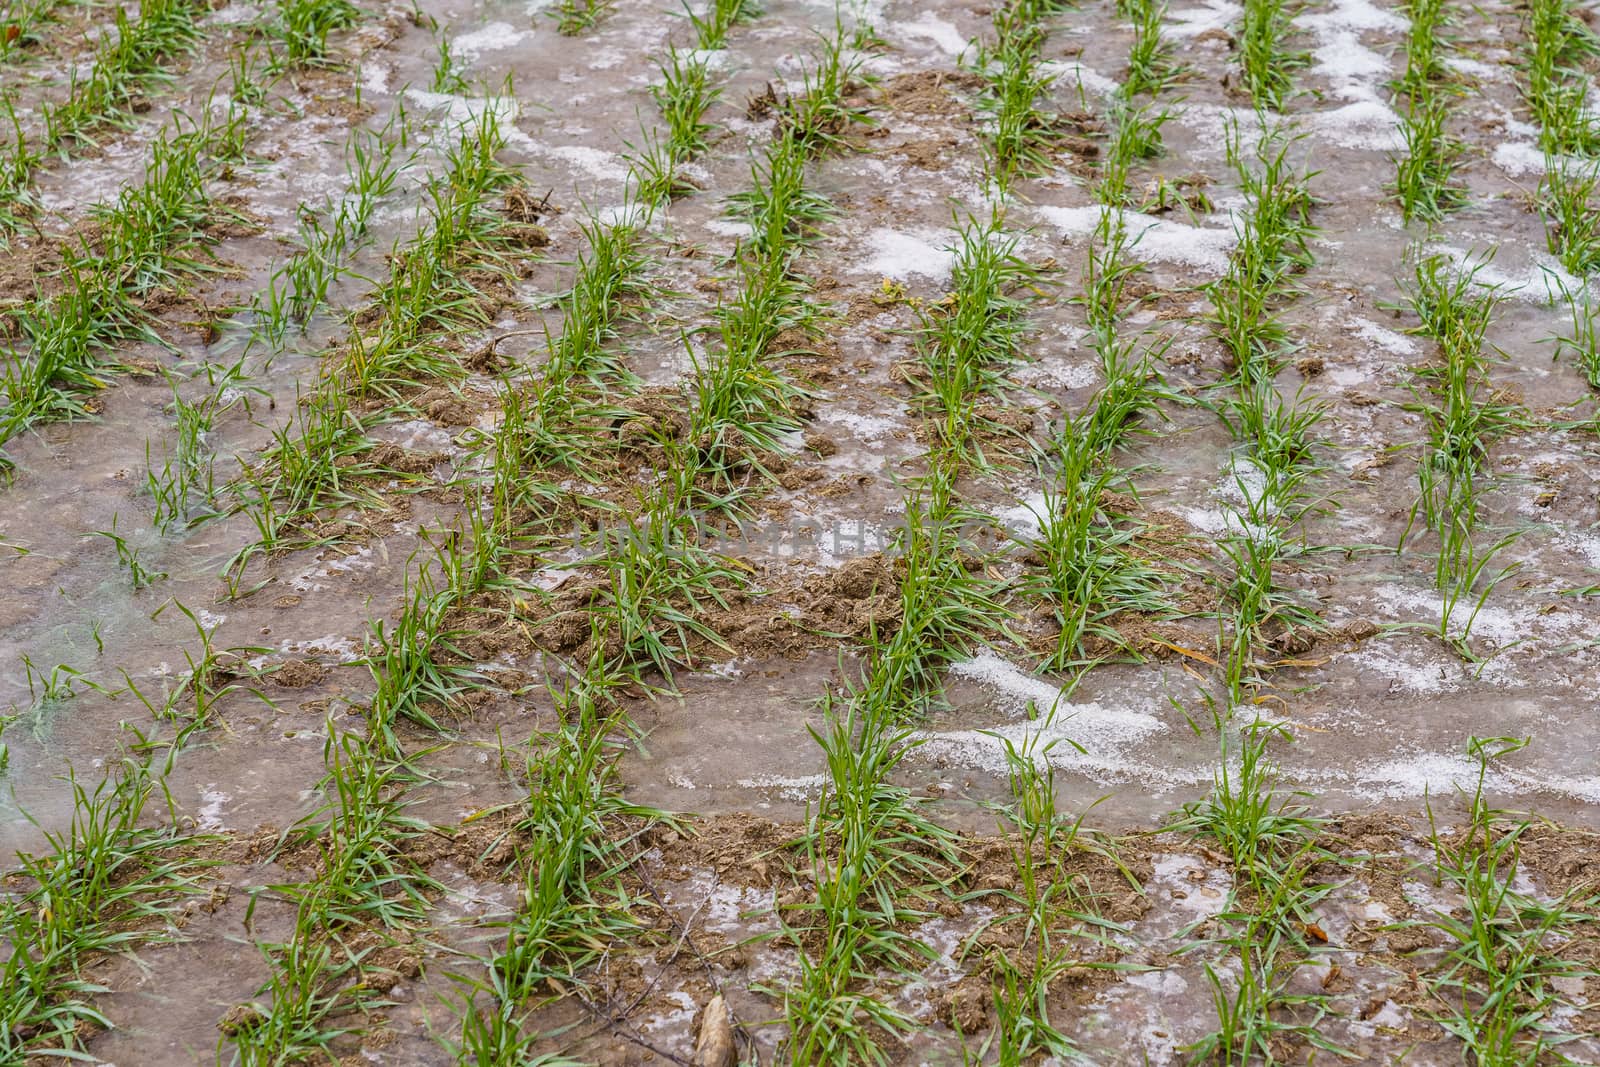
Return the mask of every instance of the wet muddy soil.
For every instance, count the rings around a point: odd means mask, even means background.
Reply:
[[[269,971],[260,947],[289,936],[295,908],[270,887],[307,877],[274,843],[321,804],[329,737],[367,721],[375,625],[393,625],[418,565],[465,513],[464,492],[499,413],[500,374],[538,367],[591,220],[615,220],[665,42],[692,45],[689,20],[664,5],[622,2],[582,35],[562,36],[541,3],[423,1],[337,34],[329,65],[280,78],[253,116],[246,160],[213,184],[250,222],[217,233],[215,265],[151,312],[157,341],[124,346],[88,420],[42,426],[4,444],[12,469],[0,493],[0,855],[39,850],[73,818],[66,773],[93,780],[127,747],[172,738],[174,722],[153,717],[207,647],[224,650],[232,681],[165,778],[176,823],[215,837],[203,895],[186,904],[172,942],[87,967],[112,1028],[87,1041],[96,1061],[127,1065],[229,1061],[222,1020],[259,997]],[[1357,1062],[1462,1063],[1437,984],[1449,942],[1433,920],[1464,905],[1437,873],[1431,815],[1449,841],[1480,782],[1486,802],[1536,819],[1523,838],[1518,892],[1592,913],[1600,882],[1592,835],[1600,822],[1600,483],[1595,396],[1550,340],[1568,324],[1536,211],[1537,142],[1519,92],[1519,11],[1502,2],[1461,10],[1453,46],[1471,104],[1455,113],[1469,201],[1430,235],[1404,225],[1390,193],[1399,136],[1389,81],[1402,71],[1406,20],[1398,5],[1320,0],[1294,16],[1292,40],[1311,54],[1286,109],[1316,202],[1314,261],[1281,316],[1298,347],[1278,386],[1318,404],[1315,492],[1325,505],[1303,525],[1305,551],[1278,578],[1323,624],[1282,640],[1255,707],[1285,731],[1273,750],[1281,793],[1318,818],[1312,948],[1285,979],[1320,1005],[1304,1022]],[[828,783],[821,699],[858,675],[863,638],[895,623],[894,537],[928,445],[909,375],[919,312],[950,288],[954,217],[989,211],[972,41],[991,32],[988,4],[869,0],[840,8],[859,33],[860,97],[872,120],[807,171],[834,211],[801,261],[824,326],[785,367],[815,393],[749,520],[714,542],[751,580],[709,623],[720,636],[656,692],[626,691],[616,775],[625,799],[680,815],[628,840],[634,935],[608,943],[580,989],[554,983],[531,1019],[548,1050],[598,1064],[689,1063],[707,1002],[725,996],[743,1061],[782,1060],[784,993],[797,977],[796,909],[816,895],[817,873],[799,843]],[[1170,583],[1172,612],[1114,619],[1123,647],[1068,675],[1038,671],[1049,613],[1023,590],[1016,553],[995,571],[1015,595],[1012,627],[952,665],[894,776],[954,836],[942,899],[908,898],[904,930],[930,950],[917,973],[878,977],[871,991],[914,1021],[883,1053],[891,1063],[964,1064],[994,1026],[995,954],[1020,953],[1006,744],[1044,741],[1058,808],[1084,829],[1050,877],[1083,898],[1056,932],[1076,955],[1041,1007],[1091,1063],[1179,1063],[1217,1025],[1211,990],[1239,975],[1227,946],[1240,872],[1207,838],[1169,829],[1176,814],[1210,794],[1237,727],[1217,728],[1220,538],[1237,524],[1248,460],[1206,403],[1231,371],[1200,290],[1224,271],[1243,202],[1224,153],[1226,123],[1256,120],[1232,81],[1236,4],[1173,4],[1164,28],[1187,74],[1170,94],[1164,151],[1138,174],[1207,190],[1201,206],[1136,217],[1143,297],[1129,322],[1164,338],[1161,413],[1128,447],[1128,514]],[[500,109],[524,190],[546,205],[486,328],[435,340],[472,369],[461,381],[373,413],[378,465],[358,503],[325,515],[321,543],[255,556],[234,584],[221,575],[258,532],[241,512],[164,534],[155,527],[145,470],[177,437],[172,396],[200,397],[221,369],[238,367],[237,385],[204,443],[222,483],[259,461],[319,380],[323,357],[411,233],[454,131],[487,106]],[[455,1063],[463,976],[480,978],[522,888],[478,819],[525,796],[517,756],[560,722],[543,682],[584,647],[583,608],[600,579],[576,541],[529,564],[524,593],[461,615],[457,660],[476,669],[472,693],[402,739],[422,771],[405,809],[437,830],[415,858],[436,882],[426,924],[371,957],[383,1005],[333,1045],[330,1058],[377,1064]],[[708,325],[744,227],[727,209],[773,129],[762,94],[793,87],[835,14],[832,3],[770,0],[712,58],[722,86],[707,150],[687,171],[693,190],[649,223],[649,302],[622,325],[618,345],[640,384],[616,433],[648,441],[673,420],[698,353],[684,331]],[[1461,631],[1472,608],[1441,601],[1429,537],[1407,538],[1426,432],[1415,406],[1416,371],[1435,355],[1402,302],[1410,248],[1420,239],[1457,257],[1496,249],[1484,278],[1501,284],[1491,383],[1519,417],[1492,445],[1479,521],[1492,538],[1514,533],[1464,643],[1439,638],[1441,614]],[[1078,294],[1095,223],[1093,122],[1124,75],[1132,29],[1098,0],[1049,18],[1050,105],[1086,117],[1042,175],[1019,182],[1006,213],[1023,258],[1043,271],[1000,416],[1025,440],[1041,441],[1102,384]],[[38,176],[39,230],[14,238],[0,277],[4,313],[53,285],[54,250],[141,172],[151,135],[200,105],[261,9],[232,2],[206,16],[206,40],[149,110]],[[405,109],[413,154],[325,310],[278,349],[249,344],[250,304],[298,241],[300,215],[344,194],[351,131],[378,128]],[[1600,939],[1580,920],[1551,940],[1564,971],[1549,1024],[1569,1062],[1600,1062]],[[1035,529],[1046,475],[1026,457],[962,480],[962,495],[989,516],[972,536],[996,552]],[[65,35],[28,58],[15,103],[27,125],[81,57]],[[642,444],[582,492],[624,502],[658,458]],[[1529,739],[1485,771],[1468,751],[1475,736]],[[157,579],[137,590],[106,531],[116,531]],[[464,83],[436,92],[439,41],[449,41]],[[1327,1061],[1295,1031],[1274,1052],[1287,1062]]]

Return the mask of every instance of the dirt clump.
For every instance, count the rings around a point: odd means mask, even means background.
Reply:
[[[940,1021],[964,1034],[974,1034],[989,1029],[993,1022],[992,1009],[994,994],[988,979],[977,975],[966,975],[937,997],[935,1007]]]
[[[878,553],[849,560],[820,578],[807,583],[804,616],[806,623],[817,630],[832,634],[859,638],[875,627],[881,636],[889,634],[898,623],[901,613],[899,579],[895,562],[882,554]]]
[[[439,388],[425,391],[415,399],[414,403],[418,410],[430,420],[446,427],[464,427],[474,425],[483,405],[447,389]]]
[[[308,660],[290,660],[282,663],[271,674],[272,683],[278,687],[294,689],[304,688],[317,684],[326,678],[330,669],[324,665]]]
[[[877,88],[877,104],[890,110],[910,115],[955,117],[968,115],[971,107],[955,94],[959,92],[976,93],[986,84],[979,74],[962,71],[917,71],[899,74],[884,80]]]
[[[378,469],[404,474],[432,474],[438,465],[449,461],[449,454],[438,451],[422,451],[409,449],[387,442],[380,442],[367,455],[369,465]]]
[[[625,452],[649,455],[659,453],[665,442],[680,441],[688,435],[690,424],[685,398],[677,390],[656,389],[648,390],[628,399],[621,407],[627,413],[616,427],[619,447]]]

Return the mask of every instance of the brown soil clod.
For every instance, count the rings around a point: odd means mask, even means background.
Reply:
[[[324,665],[307,660],[288,660],[279,665],[270,675],[273,684],[277,687],[295,689],[304,688],[317,684],[327,677],[329,669]]]

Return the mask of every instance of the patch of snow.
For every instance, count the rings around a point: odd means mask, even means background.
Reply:
[[[967,49],[969,42],[953,24],[929,11],[924,11],[913,21],[895,24],[893,31],[903,37],[915,40],[928,40],[950,56],[959,56]]]
[[[1451,629],[1456,630],[1466,627],[1470,617],[1472,636],[1490,639],[1498,644],[1507,644],[1543,635],[1564,634],[1573,630],[1584,631],[1590,628],[1585,620],[1575,613],[1544,613],[1531,609],[1518,610],[1487,603],[1480,608],[1464,598],[1451,606]],[[1374,591],[1375,600],[1382,609],[1397,618],[1409,616],[1431,623],[1436,622],[1444,611],[1444,600],[1435,592],[1410,589],[1387,583]]]
[[[225,828],[221,817],[225,804],[233,798],[229,793],[218,790],[215,783],[207,783],[201,790],[200,796],[201,802],[196,818],[197,829],[204,832],[219,830]]]
[[[610,181],[625,182],[629,176],[629,169],[619,156],[610,152],[584,145],[541,145],[534,147],[535,154],[562,161],[592,177]]]
[[[1600,777],[1575,778],[1570,776],[1551,773],[1548,769],[1541,769],[1535,772],[1527,772],[1509,768],[1502,771],[1506,782],[1520,792],[1538,793],[1543,792],[1554,793],[1590,804],[1600,804]]]
[[[1013,714],[1029,713],[1031,717],[1043,716],[1049,719],[1066,696],[1060,687],[1020,668],[990,651],[985,651],[976,657],[953,664],[949,669],[951,674],[976,683],[995,692],[1000,698],[1000,704]]]
[[[995,517],[1022,537],[1033,539],[1038,538],[1049,515],[1046,495],[1041,491],[1030,494],[1013,507],[997,512]]]
[[[843,519],[823,527],[815,541],[808,546],[815,553],[818,564],[827,569],[836,569],[848,560],[887,550],[892,542],[892,532],[879,524],[853,519]]]
[[[1230,128],[1248,129],[1257,124],[1258,116],[1252,110],[1205,103],[1198,103],[1185,107],[1175,115],[1175,122],[1198,134],[1192,150],[1197,158],[1207,155],[1221,158],[1224,154]],[[1238,202],[1243,203],[1243,197],[1237,197]]]
[[[1600,536],[1586,531],[1572,531],[1559,538],[1557,543],[1583,557],[1590,568],[1600,569]]]
[[[1109,98],[1121,88],[1116,80],[1105,76],[1077,61],[1052,61],[1043,64],[1044,71],[1055,78],[1058,85],[1068,85],[1074,83],[1087,93]]]
[[[1462,56],[1446,56],[1443,61],[1446,67],[1455,71],[1485,80],[1493,80],[1502,76],[1506,70],[1501,65],[1488,63]]]
[[[1399,357],[1409,357],[1417,354],[1417,345],[1411,338],[1383,327],[1376,323],[1361,317],[1352,317],[1351,321],[1356,336],[1388,354]]]
[[[1397,114],[1384,104],[1376,101],[1361,101],[1328,111],[1318,112],[1309,116],[1309,125],[1322,133],[1335,144],[1348,148],[1390,152],[1401,151],[1404,147],[1404,139],[1400,131],[1400,120]]]
[[[1101,379],[1101,370],[1096,363],[1090,361],[1070,362],[1059,358],[1043,357],[1031,363],[1020,365],[1012,371],[1011,377],[1020,384],[1038,387],[1058,387],[1068,389],[1081,389],[1096,385]]]
[[[280,647],[281,652],[289,654],[302,654],[313,653],[332,657],[341,663],[355,663],[364,657],[364,650],[354,641],[349,638],[332,634],[321,637],[307,640],[284,642]]]
[[[1476,279],[1481,286],[1498,288],[1504,295],[1542,306],[1554,304],[1567,299],[1567,294],[1579,292],[1585,287],[1585,282],[1568,273],[1556,259],[1536,249],[1530,251],[1531,259],[1525,273],[1512,273],[1491,262],[1485,261],[1479,253],[1448,244],[1438,244],[1432,249],[1448,256],[1458,269],[1469,269],[1478,264]]]
[[[1393,1000],[1385,1000],[1381,1008],[1370,1016],[1351,1021],[1352,1032],[1368,1038],[1373,1037],[1380,1028],[1401,1031],[1406,1030],[1410,1024],[1410,1013],[1396,1005]]]
[[[1131,255],[1142,260],[1174,263],[1220,274],[1226,270],[1229,252],[1237,242],[1237,235],[1232,227],[1198,227],[1167,219],[1160,219],[1123,209],[1121,214],[1124,225],[1128,228]],[[1037,209],[1041,216],[1069,236],[1091,235],[1098,226],[1104,209],[1097,205],[1069,208],[1044,206]]]
[[[406,449],[465,452],[454,445],[454,437],[449,431],[428,420],[418,419],[409,419],[383,425],[382,438]]]
[[[720,236],[735,238],[742,238],[749,237],[752,233],[752,229],[749,223],[744,221],[725,218],[712,218],[705,220],[704,225],[706,229]]]
[[[1368,673],[1388,679],[1390,691],[1418,694],[1437,694],[1458,688],[1458,681],[1445,673],[1437,662],[1407,658],[1390,650],[1369,643],[1354,652],[1337,656],[1338,661],[1350,663],[1358,673]]]
[[[819,795],[830,780],[827,775],[819,774],[791,777],[763,774],[739,779],[737,784],[743,788],[754,789],[773,790],[786,799],[800,801],[812,799]]]
[[[387,94],[389,90],[389,81],[390,71],[387,66],[375,64],[371,66],[362,65],[359,71],[359,80],[364,92],[377,94]]]
[[[915,275],[941,282],[948,278],[954,261],[954,254],[949,248],[937,246],[919,237],[879,227],[868,233],[865,240],[870,250],[868,257],[857,266],[856,273],[869,274],[903,281]]]
[[[1030,754],[1030,758],[1102,781],[1141,780],[1151,784],[1172,785],[1175,777],[1163,769],[1143,764],[1125,755],[1128,748],[1164,730],[1162,722],[1146,712],[1095,703],[1071,703],[1063,689],[1014,665],[987,650],[976,657],[950,666],[950,674],[973,681],[994,693],[999,704],[1014,717],[1032,712],[1037,718],[1005,722],[984,730],[924,730],[914,734],[919,758],[977,768],[1002,777],[1008,770],[1007,747]]]
[[[1360,765],[1354,770],[1353,776],[1365,795],[1392,800],[1412,799],[1426,795],[1437,797],[1454,795],[1459,789],[1470,792],[1476,788],[1479,771],[1478,762],[1465,756],[1439,753],[1415,753],[1396,759]],[[1486,786],[1499,786],[1501,776],[1491,768],[1485,779]]]
[[[879,440],[892,435],[904,427],[904,423],[896,419],[839,410],[827,410],[822,414],[826,422],[845,426],[859,439],[867,441]]]
[[[458,126],[475,121],[486,112],[493,114],[504,123],[514,119],[519,112],[518,103],[513,99],[505,96],[487,97],[469,97],[428,91],[412,87],[405,91],[406,98],[429,112],[442,111],[448,122]]]
[[[1243,6],[1228,0],[1205,0],[1202,6],[1168,11],[1168,31],[1172,36],[1181,38],[1194,37],[1213,31],[1229,32],[1230,28],[1243,14]]]
[[[1293,21],[1315,37],[1312,72],[1329,80],[1333,99],[1348,101],[1344,106],[1310,115],[1309,124],[1335,143],[1348,148],[1396,152],[1404,147],[1399,118],[1387,105],[1381,91],[1391,75],[1390,60],[1361,44],[1361,34],[1372,31],[1399,33],[1408,28],[1406,20],[1365,0],[1335,0],[1330,8],[1301,16]]]
[[[261,16],[262,12],[257,6],[246,4],[230,4],[212,13],[203,20],[203,24],[220,26],[235,25],[240,25],[251,22]]]
[[[322,562],[303,571],[290,579],[290,587],[300,593],[319,591],[328,588],[320,579],[331,578],[336,575],[347,574],[358,571],[371,571],[377,563],[371,546],[361,546],[348,556],[337,556]]]
[[[1280,507],[1279,502],[1272,499],[1266,472],[1249,457],[1236,456],[1210,493],[1224,505],[1220,509],[1184,508],[1180,512],[1190,525],[1203,532],[1216,535],[1242,536],[1258,545],[1274,543],[1281,535],[1269,522],[1265,524],[1257,520],[1269,520],[1276,516]]]
[[[457,36],[452,42],[451,49],[454,54],[465,59],[473,59],[485,52],[507,49],[532,36],[532,31],[516,29],[508,23],[496,21],[489,23],[474,31]]]
[[[1494,150],[1492,157],[1494,163],[1510,177],[1519,177],[1529,174],[1541,174],[1545,171],[1546,161],[1545,153],[1535,144],[1530,142],[1501,142]]]
[[[1204,865],[1196,857],[1186,854],[1165,854],[1152,857],[1153,883],[1165,888],[1172,896],[1172,906],[1177,910],[1187,914],[1186,923],[1220,914],[1227,905],[1231,879],[1225,870]],[[1182,897],[1175,895],[1174,890],[1188,894]],[[1198,881],[1194,877],[1197,872],[1202,876]]]

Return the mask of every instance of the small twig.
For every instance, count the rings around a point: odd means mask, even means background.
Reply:
[[[673,1063],[686,1067],[692,1067],[691,1061],[655,1045],[624,1025],[623,1020],[602,1009],[580,993],[575,991],[576,999],[612,1032]]]
[[[486,345],[483,351],[483,355],[495,355],[497,346],[500,342],[510,338],[538,334],[544,332],[544,327],[509,331],[490,340]]]
[[[681,921],[661,897],[647,871],[641,866],[636,866],[636,871],[647,893],[672,925],[679,927],[681,935],[674,957],[685,943],[705,972],[712,987],[719,995],[723,993],[721,980],[708,959],[694,942],[690,933],[690,926],[703,908],[704,902],[695,908],[687,923]],[[730,1005],[728,1011],[734,1029],[747,1048],[755,1048],[755,1040]]]

